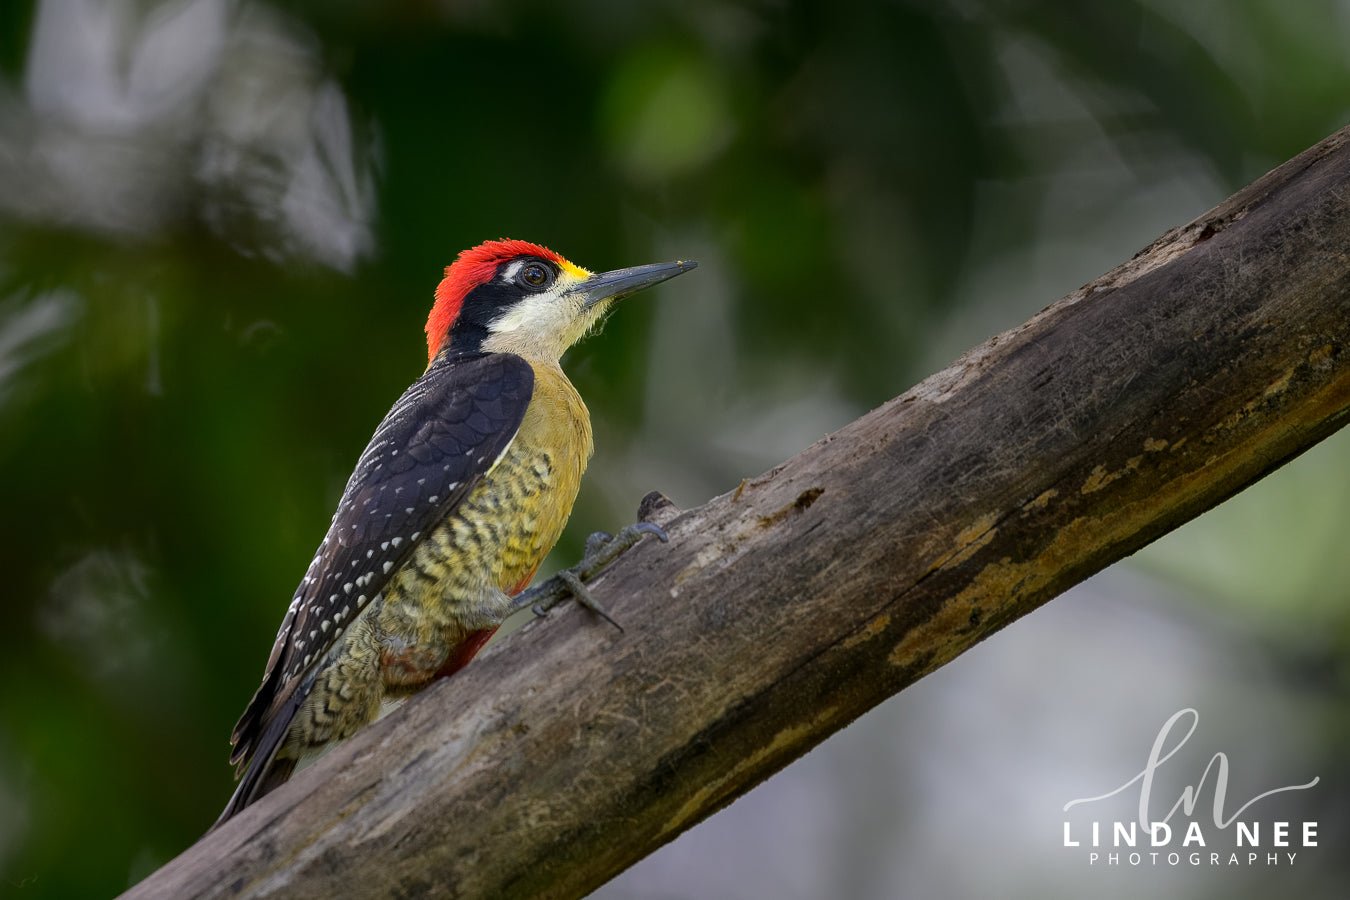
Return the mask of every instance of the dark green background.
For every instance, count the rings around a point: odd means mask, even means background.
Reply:
[[[0,6],[0,582],[0,896],[106,896],[128,886],[182,849],[209,825],[230,791],[226,736],[261,671],[276,626],[368,433],[424,363],[421,327],[440,271],[461,248],[500,235],[539,241],[596,270],[693,255],[701,270],[629,304],[567,363],[597,422],[598,456],[554,565],[576,555],[585,532],[627,522],[644,491],[659,487],[688,507],[730,488],[939,368],[966,347],[1020,320],[1343,124],[1350,109],[1346,6],[1337,3],[776,2],[316,2],[291,4],[9,1]],[[1175,543],[1143,561],[1261,634],[1270,622],[1304,621],[1260,646],[1295,690],[1345,698],[1346,565],[1326,536],[1344,534],[1346,482],[1338,451],[1305,479],[1317,517],[1296,499],[1275,536],[1220,538],[1212,555]],[[1346,717],[1316,715],[1330,760],[1346,745]],[[1347,790],[1328,776],[1327,803]]]

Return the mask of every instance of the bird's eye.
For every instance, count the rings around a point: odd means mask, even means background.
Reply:
[[[521,270],[519,279],[522,284],[533,289],[541,290],[552,284],[554,276],[550,269],[541,263],[530,263]]]

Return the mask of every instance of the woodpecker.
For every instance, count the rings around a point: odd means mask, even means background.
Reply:
[[[233,816],[333,745],[378,718],[437,677],[449,676],[468,663],[501,623],[565,528],[593,447],[588,409],[560,367],[562,353],[599,324],[619,299],[696,267],[684,260],[593,274],[540,245],[505,238],[467,249],[446,269],[427,321],[428,367],[389,410],[356,464],[328,530],[286,611],[258,689],[233,730],[231,762],[237,766],[240,782],[217,824]]]

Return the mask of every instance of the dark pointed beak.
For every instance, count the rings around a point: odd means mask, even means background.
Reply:
[[[580,284],[573,290],[584,297],[584,309],[588,309],[600,302],[609,299],[617,300],[667,280],[697,267],[697,262],[690,260],[680,260],[672,262],[652,264],[616,270],[595,275]]]

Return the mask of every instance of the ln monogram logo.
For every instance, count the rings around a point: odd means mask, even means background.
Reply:
[[[1317,776],[1305,783],[1271,788],[1246,800],[1229,814],[1229,758],[1224,752],[1215,752],[1195,783],[1186,786],[1162,816],[1154,807],[1165,805],[1168,798],[1155,797],[1155,778],[1160,768],[1188,742],[1198,727],[1199,713],[1188,707],[1175,713],[1165,722],[1154,741],[1144,768],[1118,788],[1097,796],[1071,800],[1063,806],[1063,811],[1113,798],[1138,785],[1138,813],[1135,821],[1091,822],[1087,832],[1079,832],[1067,818],[1063,823],[1064,847],[1077,848],[1087,842],[1089,865],[1166,865],[1217,866],[1242,865],[1293,865],[1297,854],[1293,848],[1317,847],[1317,822],[1260,821],[1250,810],[1260,801],[1280,793],[1307,790],[1319,783]],[[1212,796],[1208,817],[1195,815],[1207,786]],[[1227,832],[1232,846],[1219,850],[1211,845]],[[1141,831],[1147,838],[1146,850],[1138,851]],[[1172,736],[1184,726],[1186,732],[1177,739]],[[1185,821],[1171,822],[1180,811]]]

